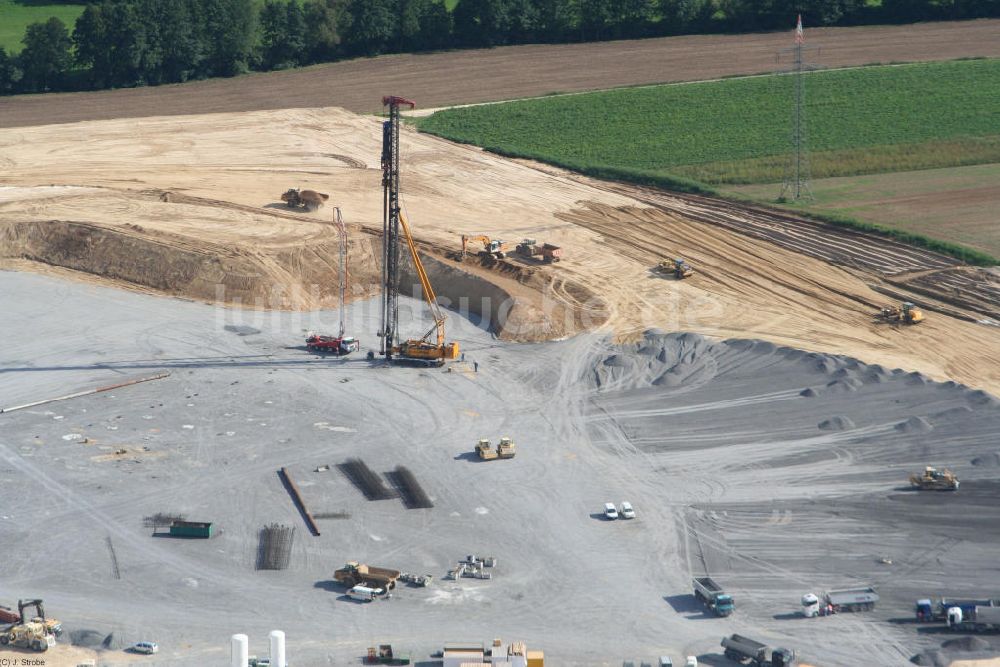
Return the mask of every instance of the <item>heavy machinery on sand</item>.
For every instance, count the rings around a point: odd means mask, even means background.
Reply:
[[[485,235],[461,235],[462,247],[462,258],[468,255],[468,245],[471,243],[481,243],[483,248],[476,253],[480,258],[487,258],[504,259],[508,250],[508,244],[502,240],[494,239]]]
[[[350,561],[342,568],[335,571],[334,580],[348,588],[352,588],[358,585],[376,589],[390,590],[394,588],[402,572],[396,570],[366,565],[355,561]]]
[[[538,244],[536,240],[525,238],[516,247],[514,252],[520,256],[539,259],[545,263],[552,263],[560,261],[562,257],[562,249],[558,246],[548,243]]]
[[[875,319],[879,322],[893,324],[903,324],[910,325],[922,322],[925,318],[921,309],[911,302],[905,302],[898,306],[892,305],[883,307]]]
[[[0,633],[0,646],[9,646],[33,650],[37,652],[43,652],[55,646],[55,634],[49,630],[43,622],[30,621],[26,623],[19,623]]]
[[[912,474],[909,479],[911,486],[920,490],[937,490],[956,491],[959,487],[959,480],[953,472],[947,469],[939,470],[930,466],[926,466],[922,474]]]
[[[510,459],[516,457],[516,445],[510,437],[502,437],[495,451],[492,447],[489,439],[485,438],[480,439],[477,444],[475,450],[480,460]]]
[[[290,188],[281,195],[281,200],[290,208],[296,209],[303,208],[308,211],[320,208],[329,199],[329,195],[312,190],[301,190],[297,188]]]
[[[340,208],[334,206],[334,222],[339,232],[339,253],[340,259],[338,271],[339,291],[339,333],[335,336],[326,336],[311,332],[307,335],[306,346],[308,350],[320,353],[330,353],[339,356],[346,355],[360,349],[360,342],[354,337],[346,336],[345,332],[347,272],[346,264],[347,258],[347,234]]]
[[[399,151],[399,109],[401,105],[415,106],[415,102],[394,96],[385,96],[382,104],[389,107],[389,120],[383,123],[383,148],[382,157],[383,179],[383,276],[380,353],[389,361],[426,366],[442,366],[446,360],[455,360],[459,355],[459,344],[455,342],[445,343],[445,318],[420,258],[405,215],[401,208],[399,193],[400,170]],[[398,299],[400,288],[400,247],[402,240],[406,243],[421,285],[423,295],[435,324],[420,338],[397,342],[399,319]]]
[[[694,274],[694,269],[681,258],[662,260],[657,266],[657,271],[664,274],[673,275],[674,278],[679,280],[690,277]]]

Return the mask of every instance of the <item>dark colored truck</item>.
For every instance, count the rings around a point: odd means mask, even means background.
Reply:
[[[928,599],[918,599],[915,604],[915,614],[917,622],[924,622],[945,621],[948,616],[948,610],[955,607],[961,609],[964,614],[969,614],[976,607],[1000,607],[1000,599],[962,599],[940,598],[936,600]]]
[[[734,609],[734,601],[731,595],[727,594],[720,585],[710,577],[703,577],[693,579],[694,594],[706,607],[716,615],[723,617],[731,615]]]
[[[721,644],[724,649],[724,654],[727,659],[743,664],[747,664],[756,667],[792,667],[796,664],[794,650],[782,648],[772,648],[765,644],[742,636],[738,634],[734,634],[729,637],[723,638]]]

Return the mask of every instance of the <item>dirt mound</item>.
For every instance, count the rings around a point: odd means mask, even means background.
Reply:
[[[994,452],[986,455],[973,458],[970,462],[973,466],[991,468],[1000,467],[1000,452]]]
[[[69,631],[69,638],[72,645],[83,647],[94,648],[105,647],[105,642],[110,640],[111,635],[88,629],[81,629]]]
[[[864,384],[856,378],[848,377],[829,382],[826,386],[826,392],[831,393],[847,393],[856,392]]]
[[[652,330],[647,331],[641,342],[625,345],[622,351],[606,356],[593,371],[592,381],[596,388],[621,390],[635,387],[652,386],[674,387],[687,384],[699,384],[711,378],[715,372],[715,365],[713,361],[714,344],[700,335],[688,333],[676,334]]]
[[[933,425],[924,417],[916,416],[912,416],[902,422],[898,423],[894,426],[895,430],[904,433],[927,433],[933,430]]]
[[[972,651],[987,651],[991,649],[991,644],[979,637],[968,636],[944,641],[941,645],[944,650],[965,652]]]
[[[839,415],[822,421],[817,425],[820,430],[831,431],[841,431],[855,428],[855,423],[848,417],[843,415]]]

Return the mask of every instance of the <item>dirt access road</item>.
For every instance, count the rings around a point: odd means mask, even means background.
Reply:
[[[862,236],[838,240],[838,255],[824,255],[822,231],[795,228],[795,223],[730,210],[705,214],[705,202],[660,196],[504,158],[405,129],[402,139],[404,204],[430,262],[437,294],[483,315],[504,339],[549,340],[602,326],[627,339],[650,327],[698,332],[722,338],[759,338],[808,350],[852,355],[865,361],[912,370],[1000,393],[1000,327],[977,323],[991,305],[971,294],[974,308],[926,299],[905,281],[944,271],[962,275],[950,259]],[[337,239],[327,208],[316,213],[288,212],[278,198],[291,185],[329,193],[351,226],[349,258],[353,298],[369,295],[377,284],[378,231],[381,227],[381,121],[335,109],[311,109],[94,122],[0,130],[0,163],[6,167],[0,190],[0,260],[9,267],[74,271],[77,276],[210,301],[216,298],[272,308],[306,309],[336,304]],[[514,242],[528,236],[565,247],[566,258],[554,267],[513,259],[489,265],[449,258],[460,246],[459,235],[485,233]],[[933,307],[926,324],[899,330],[871,322],[877,305],[908,298]],[[679,283],[650,271],[660,257],[682,255],[698,268],[694,278]]]
[[[740,35],[709,35],[565,45],[532,45],[414,55],[394,55],[315,66],[311,68],[168,86],[87,93],[6,97],[0,108],[0,128],[101,119],[335,106],[361,113],[378,113],[381,96],[392,93],[414,99],[424,108],[636,85],[705,79],[775,71],[775,53],[791,45],[791,24],[787,32]],[[1000,57],[1000,19],[891,26],[807,29],[807,40],[821,49],[816,61],[826,68],[893,62],[943,60],[965,57]]]

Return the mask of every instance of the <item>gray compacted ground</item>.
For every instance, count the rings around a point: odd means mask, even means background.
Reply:
[[[550,344],[504,344],[459,315],[449,317],[449,337],[459,340],[467,358],[444,370],[389,367],[367,361],[363,352],[376,345],[377,306],[369,302],[350,307],[348,331],[362,338],[362,354],[343,359],[317,357],[302,346],[305,329],[336,329],[336,314],[238,311],[15,273],[0,273],[4,310],[0,323],[0,408],[167,372],[165,379],[0,414],[0,604],[40,596],[68,630],[60,640],[118,649],[138,640],[156,640],[162,652],[133,664],[227,665],[231,633],[249,633],[252,653],[265,654],[268,630],[286,631],[290,665],[357,665],[368,646],[387,641],[421,662],[448,641],[523,640],[555,665],[612,665],[696,654],[704,665],[727,665],[718,641],[732,631],[796,650],[804,662],[820,666],[905,665],[919,651],[937,648],[952,635],[910,622],[916,597],[1000,593],[1000,407],[995,397],[952,383],[934,383],[917,374],[747,340],[712,342],[695,335],[651,332],[639,343],[615,346],[597,332]],[[407,509],[399,499],[368,501],[335,467],[350,457],[361,457],[377,474],[408,466],[435,504],[431,509]],[[367,604],[348,600],[331,573],[350,559],[436,577],[428,589],[401,585],[390,598]],[[795,615],[802,593],[872,583],[883,598],[874,612],[805,620]],[[296,527],[289,568],[281,571],[256,571],[259,530],[272,522]],[[154,537],[142,519],[157,512],[214,522],[219,534],[207,541]],[[736,597],[737,612],[726,620],[707,616],[691,595],[690,577],[709,573]],[[916,493],[907,489],[907,476],[927,464],[951,467],[963,481],[958,493]],[[498,557],[492,581],[442,579],[460,558],[472,553]],[[276,473],[286,466],[312,513],[350,516],[318,520],[321,536],[311,536]],[[477,438],[506,436],[518,442],[514,460],[479,462],[471,454]],[[604,521],[601,506],[627,500],[637,509],[633,521]],[[427,321],[418,303],[406,301],[403,319],[419,334]]]

